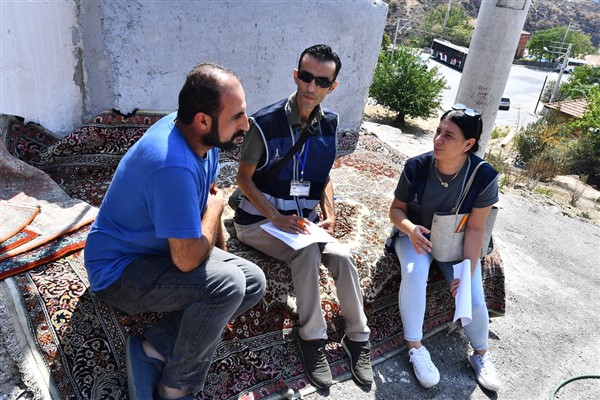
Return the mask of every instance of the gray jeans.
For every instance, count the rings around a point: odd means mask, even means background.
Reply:
[[[262,298],[266,285],[266,279],[261,269],[253,263],[214,247],[209,257],[198,269],[184,273],[174,266],[170,257],[143,256],[130,263],[120,278],[109,287],[96,293],[96,297],[119,309],[131,314],[143,312],[166,312],[166,316],[144,333],[145,338],[167,359],[161,378],[162,383],[168,386],[191,392],[201,391],[211,363],[226,324],[252,307]]]

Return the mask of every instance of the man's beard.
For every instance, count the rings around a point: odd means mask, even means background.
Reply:
[[[214,147],[218,147],[224,150],[229,151],[233,150],[239,146],[234,140],[240,137],[244,137],[244,131],[239,131],[235,133],[229,141],[225,142],[221,142],[219,135],[218,122],[218,118],[212,118],[213,123],[210,131],[203,139],[203,143],[208,146]]]

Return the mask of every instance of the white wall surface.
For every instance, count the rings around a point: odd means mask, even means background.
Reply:
[[[126,114],[136,108],[169,111],[177,109],[177,96],[187,73],[198,63],[208,61],[220,63],[236,72],[244,84],[249,114],[295,91],[292,73],[302,49],[317,43],[330,44],[343,61],[338,88],[324,101],[324,106],[340,113],[340,128],[346,130],[358,130],[376,62],[388,7],[380,0],[348,0],[338,1],[316,0],[292,1],[245,0],[223,1],[157,1],[65,0],[48,2],[2,2],[2,100],[0,113],[21,115],[61,134],[67,134],[85,120],[108,108],[115,108]],[[83,64],[79,63],[79,48],[83,48]]]
[[[76,2],[72,0],[47,2],[7,1],[1,0],[0,8],[0,113],[22,116],[28,121],[34,121],[55,132],[67,132],[80,124],[83,111],[83,80],[81,64],[81,47]]]
[[[219,63],[231,69],[239,75],[245,88],[249,113],[287,96],[295,90],[292,74],[302,50],[314,44],[323,43],[330,44],[342,59],[342,69],[338,78],[340,85],[325,101],[324,105],[340,114],[341,129],[357,129],[360,123],[378,53],[388,7],[383,2],[366,0],[326,1],[184,1],[158,2],[136,1],[118,2],[105,0],[98,2],[83,2],[83,26],[89,95],[89,111],[93,114],[112,106],[125,113],[137,108],[160,110],[174,110],[177,106],[177,96],[187,73],[199,62],[211,61]]]

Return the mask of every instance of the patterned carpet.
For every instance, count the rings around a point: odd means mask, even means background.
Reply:
[[[89,293],[81,251],[13,277],[16,303],[25,313],[29,332],[51,378],[51,391],[63,399],[123,399],[127,391],[124,346],[126,336],[139,333],[162,316],[155,314],[129,316],[95,300]],[[402,165],[406,158],[371,134],[346,134],[340,141],[340,151],[331,174],[336,193],[337,238],[350,247],[357,263],[364,293],[365,308],[371,329],[372,358],[375,364],[403,350],[402,326],[398,309],[399,267],[397,262],[383,254],[383,244],[390,230],[387,213]],[[295,296],[288,267],[236,241],[232,220],[233,212],[227,206],[224,221],[228,236],[227,244],[230,251],[249,259],[263,268],[268,280],[268,290],[261,302],[230,324],[224,334],[202,393],[197,395],[197,399],[258,399],[272,396],[280,398],[287,388],[312,390],[303,372],[297,344],[297,315],[295,311]],[[13,155],[45,171],[70,195],[96,205],[100,202],[120,157],[161,115],[142,112],[126,117],[107,111],[62,140],[49,138],[41,128],[14,119],[4,144]],[[335,379],[342,380],[350,377],[348,358],[339,344],[344,326],[331,277],[323,270],[321,280],[323,310],[329,325],[327,355]],[[438,269],[432,268],[428,290],[425,331],[428,336],[451,322],[454,307],[447,284]],[[492,315],[503,315],[505,306],[504,273],[497,251],[485,258],[484,279],[487,302]],[[232,192],[237,162],[237,154],[223,153],[219,184],[228,194]]]

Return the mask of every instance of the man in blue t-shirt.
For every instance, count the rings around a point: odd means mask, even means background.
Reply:
[[[142,138],[130,148],[119,164],[88,237],[85,249],[85,263],[92,289],[96,297],[128,313],[153,312],[167,313],[164,318],[144,332],[143,336],[132,336],[127,339],[127,362],[130,399],[186,399],[202,389],[212,359],[226,324],[256,304],[264,294],[266,279],[261,269],[252,263],[225,251],[221,217],[224,206],[222,191],[215,186],[220,149],[234,148],[241,141],[248,126],[244,91],[239,79],[230,71],[216,64],[200,64],[190,72],[180,93],[178,111],[163,118],[150,128]]]

